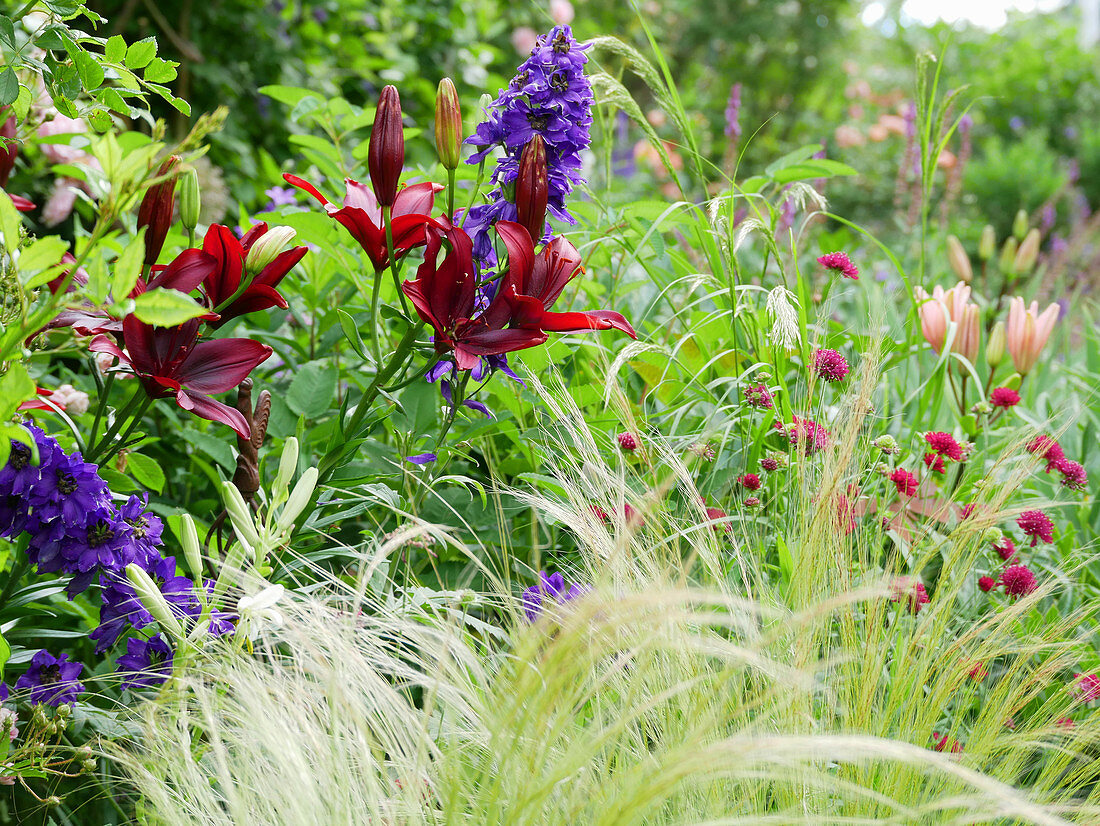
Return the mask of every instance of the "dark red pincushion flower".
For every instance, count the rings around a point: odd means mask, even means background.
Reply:
[[[271,355],[272,347],[248,339],[231,338],[197,342],[200,319],[194,319],[175,327],[153,327],[130,315],[121,323],[125,351],[106,335],[99,335],[88,345],[91,351],[109,353],[131,368],[138,376],[149,397],[156,398],[174,396],[179,407],[203,418],[229,425],[245,439],[250,438],[250,424],[238,410],[214,399],[209,395],[233,390],[259,364]]]
[[[849,372],[849,366],[842,354],[835,350],[829,349],[819,349],[813,353],[813,368],[815,373],[824,380],[830,382],[837,382],[843,380]]]
[[[890,474],[889,478],[895,485],[898,493],[908,496],[914,496],[918,488],[918,480],[914,474],[902,468],[897,468]]]
[[[744,398],[748,405],[762,409],[772,409],[774,406],[773,395],[765,384],[749,385],[744,390]]]
[[[294,266],[298,264],[308,251],[306,246],[293,247],[280,253],[248,282],[243,281],[246,274],[245,262],[251,247],[268,232],[268,225],[262,222],[252,227],[239,241],[229,227],[212,223],[204,237],[203,251],[214,259],[216,266],[203,280],[202,285],[210,307],[217,310],[220,319],[210,325],[215,328],[238,316],[275,307],[286,309],[288,305],[285,299],[277,290],[278,285]]]
[[[924,453],[923,462],[931,471],[942,474],[945,472],[945,464],[942,456],[937,453]]]
[[[1062,484],[1067,487],[1076,490],[1083,490],[1087,485],[1088,478],[1086,469],[1079,463],[1068,459],[1064,459],[1058,463],[1056,468],[1062,475]]]
[[[778,470],[780,466],[778,460],[772,457],[765,457],[760,460],[760,465],[762,469],[769,472],[773,472]]]
[[[1025,447],[1028,452],[1041,458],[1047,460],[1046,472],[1056,469],[1065,458],[1064,451],[1058,442],[1048,435],[1039,435],[1032,439]]]
[[[1017,519],[1017,524],[1023,533],[1033,538],[1029,546],[1034,547],[1040,540],[1047,544],[1053,542],[1053,523],[1043,511],[1036,509],[1023,512]]]
[[[1017,549],[1012,538],[1005,536],[994,544],[993,547],[1003,561],[1009,561],[1016,557],[1017,553]]]
[[[388,263],[388,256],[385,227],[379,202],[371,188],[351,179],[346,179],[346,195],[342,208],[330,203],[317,188],[300,177],[284,173],[284,179],[290,184],[307,192],[319,201],[330,216],[346,228],[367,254],[376,270],[384,269]],[[443,190],[442,185],[426,182],[403,188],[396,194],[391,211],[390,225],[395,253],[398,257],[426,242],[425,229],[429,224],[445,230],[445,225],[430,217],[435,195]]]
[[[985,678],[989,674],[983,662],[979,661],[970,669],[968,673],[971,678],[979,681]]]
[[[1084,702],[1090,702],[1100,699],[1100,675],[1075,673],[1075,680],[1071,690],[1079,701]]]
[[[898,577],[892,585],[890,599],[894,602],[906,602],[909,611],[914,614],[919,614],[923,606],[931,601],[922,582],[906,577]]]
[[[750,496],[745,499],[743,503],[745,507],[754,508],[758,507],[762,504],[762,500],[756,496]]]
[[[729,534],[732,530],[731,524],[727,521],[721,521],[727,519],[728,516],[726,512],[716,507],[706,507],[706,514],[708,521],[713,523],[711,527],[716,532],[720,530]]]
[[[638,446],[637,440],[634,434],[629,432],[622,432],[617,437],[617,441],[621,449],[628,452],[637,450]]]
[[[978,586],[981,591],[988,592],[992,590],[997,584],[997,580],[990,576],[980,576],[978,580]]]
[[[969,503],[962,508],[960,514],[960,519],[967,519],[974,514],[977,507],[975,503]]]
[[[993,390],[990,395],[990,403],[993,407],[1006,408],[1010,408],[1016,405],[1020,402],[1020,396],[1018,392],[1008,387],[998,387]]]
[[[933,739],[935,743],[934,749],[938,752],[950,751],[952,753],[961,753],[963,749],[962,745],[956,740],[952,740],[946,733],[941,735],[937,732],[933,732]]]
[[[791,444],[797,446],[806,454],[812,454],[827,447],[830,442],[830,437],[825,427],[808,418],[804,418],[794,415],[792,423],[784,427],[780,422],[775,424],[786,433]]]
[[[826,254],[817,258],[818,263],[828,269],[838,273],[844,277],[858,280],[858,269],[851,261],[849,257],[846,253],[838,251]]]
[[[951,434],[944,432],[930,432],[925,434],[925,440],[932,451],[948,459],[959,462],[962,458],[962,447],[958,442]]]
[[[759,490],[762,484],[760,477],[756,474],[749,473],[737,477],[737,483],[749,490],[754,491]]]
[[[1013,565],[1005,569],[1000,576],[1000,583],[1004,588],[1006,594],[1015,598],[1029,594],[1035,590],[1037,585],[1034,573],[1024,565]]]

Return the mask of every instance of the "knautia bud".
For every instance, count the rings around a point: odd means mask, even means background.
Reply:
[[[435,117],[435,138],[438,156],[443,167],[448,170],[455,170],[461,164],[461,149],[463,125],[459,100],[455,86],[450,78],[442,78],[437,89]]]
[[[1015,261],[1018,250],[1018,242],[1014,236],[1010,236],[1006,241],[1002,248],[999,260],[999,267],[1002,273],[1009,274],[1015,274]]]
[[[987,415],[992,412],[992,406],[986,401],[980,401],[972,405],[971,412],[976,415]]]
[[[884,462],[880,462],[875,465],[874,472],[885,477],[891,473],[891,468]]]
[[[996,243],[996,235],[994,227],[988,224],[983,228],[979,244],[978,255],[979,259],[984,262],[990,260],[995,253]]]
[[[177,180],[176,169],[180,162],[180,156],[172,155],[163,162],[157,171],[156,178],[168,178],[151,186],[147,190],[139,208],[137,228],[146,227],[145,242],[145,266],[156,264],[172,221],[174,208],[174,192]]]
[[[277,497],[281,492],[289,491],[289,485],[297,469],[299,454],[299,445],[296,437],[290,437],[285,441],[280,459],[280,463],[273,487],[273,492]]]
[[[525,147],[521,155],[516,183],[515,196],[518,222],[527,229],[534,243],[538,244],[544,233],[549,192],[549,186],[545,145],[542,135],[535,134]]]
[[[1030,272],[1037,261],[1041,238],[1040,229],[1032,228],[1025,237],[1019,247],[1014,260],[1014,271],[1019,274],[1026,274]]]
[[[179,209],[181,222],[188,231],[193,231],[199,223],[201,211],[201,197],[197,171],[193,168],[189,168],[182,173],[179,183]]]
[[[258,275],[282,253],[284,249],[296,236],[296,230],[285,226],[276,226],[264,233],[253,243],[246,256],[245,267],[248,273],[252,275]]]
[[[1028,213],[1023,209],[1019,209],[1015,216],[1012,229],[1014,235],[1018,241],[1022,241],[1028,232],[1029,226]]]
[[[995,544],[1001,542],[1004,538],[1004,533],[1000,528],[994,527],[990,527],[985,530],[982,535],[982,541],[985,543]]]
[[[887,455],[897,454],[900,450],[898,443],[894,437],[890,435],[883,435],[876,438],[873,442],[874,447]]]
[[[376,112],[373,128],[368,147],[368,169],[373,188],[380,206],[392,206],[397,192],[404,161],[404,140],[400,99],[396,87],[389,85],[382,90]]]
[[[259,536],[251,513],[237,488],[229,482],[224,482],[222,488],[224,505],[239,541],[253,550],[260,546]]]
[[[176,641],[182,641],[185,637],[182,627],[159,589],[147,573],[137,563],[132,563],[126,566],[126,575],[133,587],[135,592],[144,608],[156,619],[163,632]]]
[[[964,282],[971,283],[973,276],[970,260],[960,240],[954,235],[948,235],[946,240],[947,246],[947,255],[949,264],[954,273]]]
[[[14,139],[17,132],[17,122],[14,115],[9,115],[0,126],[0,138],[4,139],[0,149],[0,187],[7,187],[8,181],[15,164],[18,154],[18,144]],[[0,112],[0,116],[8,108],[4,107]]]
[[[318,470],[317,466],[311,466],[302,475],[295,486],[286,504],[283,508],[277,520],[277,528],[281,531],[289,531],[294,525],[295,521],[305,508],[315,490],[318,479]]]
[[[992,368],[996,368],[1002,361],[1005,353],[1006,345],[1006,329],[1004,321],[997,321],[993,328],[986,346],[985,356],[988,365]]]
[[[185,560],[192,578],[199,582],[203,575],[203,565],[196,526],[194,521],[190,514],[182,514],[180,526],[180,540]]]

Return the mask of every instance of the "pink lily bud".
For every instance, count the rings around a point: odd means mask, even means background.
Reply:
[[[536,134],[526,145],[521,155],[516,186],[517,222],[526,228],[535,244],[539,242],[545,231],[546,214],[548,199],[548,177],[545,144],[541,135]]]
[[[1051,304],[1039,315],[1038,302],[1032,302],[1029,307],[1025,305],[1023,298],[1015,296],[1010,304],[1006,334],[1006,344],[1017,372],[1021,375],[1025,375],[1033,368],[1051,333],[1060,313],[1060,309],[1057,304]]]
[[[457,169],[461,161],[462,119],[458,96],[453,82],[448,78],[443,78],[437,87],[435,126],[435,137],[438,156],[444,168],[450,170]]]
[[[942,299],[942,290],[939,286],[935,286],[933,295],[929,295],[923,288],[918,286],[913,290],[918,303],[918,314],[920,321],[922,334],[926,340],[937,354],[941,352],[946,335],[947,325],[950,320],[950,314]]]
[[[963,312],[962,318],[959,323],[952,349],[972,364],[976,361],[980,346],[980,308],[975,304],[967,304]]]
[[[396,196],[404,160],[404,141],[400,100],[397,88],[389,84],[381,92],[368,149],[368,168],[372,186],[380,206],[392,207]]]
[[[0,137],[6,139],[0,150],[0,187],[6,187],[18,154],[18,144],[14,141],[17,125],[15,116],[11,114],[0,127]]]
[[[172,155],[163,162],[157,172],[157,177],[172,175],[167,179],[148,188],[139,208],[137,227],[146,227],[145,242],[145,266],[156,264],[172,221],[174,206],[174,192],[176,181],[174,171],[182,159],[177,155]]]

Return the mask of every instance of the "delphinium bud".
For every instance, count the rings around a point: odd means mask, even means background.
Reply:
[[[536,134],[526,145],[521,155],[518,176],[516,183],[516,202],[518,222],[528,230],[534,243],[538,243],[544,233],[549,190],[546,151],[542,135]]]
[[[146,227],[145,242],[145,266],[156,264],[172,221],[174,206],[174,192],[177,178],[175,171],[180,162],[180,156],[172,155],[163,162],[157,172],[158,179],[168,175],[167,179],[148,188],[139,208],[137,227]]]
[[[394,86],[388,85],[381,92],[368,148],[368,169],[373,188],[380,206],[392,206],[397,192],[404,161],[404,142],[401,107],[398,91]]]
[[[181,223],[189,231],[193,231],[199,223],[201,208],[201,202],[200,189],[197,172],[194,168],[188,168],[181,176],[179,184],[179,207]]]
[[[438,156],[443,167],[448,170],[455,170],[461,162],[462,118],[458,95],[453,82],[448,78],[442,78],[437,89],[435,123],[435,137]]]

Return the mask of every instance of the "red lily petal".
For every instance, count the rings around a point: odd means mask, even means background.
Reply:
[[[504,243],[508,253],[508,269],[498,286],[496,295],[491,305],[481,317],[491,327],[499,328],[507,324],[511,315],[509,296],[527,294],[526,286],[535,262],[534,244],[527,229],[517,223],[506,221],[498,221],[495,226],[498,234]]]
[[[318,200],[321,204],[326,205],[330,203],[328,199],[319,192],[313,185],[301,178],[293,174],[285,173],[282,178],[288,183],[297,188],[304,190]]]
[[[246,253],[259,238],[268,231],[268,226],[266,222],[259,222],[252,227],[241,237],[240,242],[243,249]]]
[[[493,355],[520,350],[540,345],[547,340],[547,336],[543,331],[527,329],[513,329],[497,330],[484,328],[473,332],[461,332],[456,337],[455,352],[457,365],[461,370],[472,369],[478,356]]]
[[[372,188],[352,179],[345,179],[346,193],[343,205],[353,207],[363,210],[375,225],[382,225],[382,212]]]
[[[535,261],[525,294],[538,298],[548,310],[551,307],[566,286],[578,273],[583,271],[581,255],[572,243],[563,237],[559,236],[552,239]]]
[[[206,233],[202,249],[216,260],[216,267],[204,282],[204,287],[211,304],[216,307],[234,294],[240,286],[245,253],[239,241],[229,228],[221,225],[212,224]]]
[[[162,335],[159,343],[153,327],[140,321],[135,315],[129,315],[123,321],[123,336],[129,355],[130,362],[136,372],[143,375],[151,376],[160,372],[159,368],[171,348],[168,336]]]
[[[200,393],[221,393],[236,387],[256,366],[268,358],[273,351],[271,347],[249,339],[237,338],[227,338],[204,341],[194,345],[175,372],[181,384]]]
[[[283,296],[273,287],[261,284],[251,284],[241,297],[225,308],[220,321],[211,325],[215,330],[231,319],[254,312],[265,310],[277,305],[280,309],[287,309],[289,305]]]
[[[176,395],[177,404],[183,409],[210,421],[218,422],[229,426],[245,439],[249,439],[251,435],[249,423],[241,412],[204,394],[192,392],[186,388],[181,388]]]
[[[47,329],[54,329],[64,327],[71,327],[77,334],[87,336],[110,332],[122,332],[122,322],[107,315],[106,313],[94,310],[74,309],[61,311],[47,327]]]
[[[250,287],[260,284],[276,288],[281,281],[302,259],[308,253],[308,246],[297,246],[282,252],[256,276]]]
[[[16,209],[21,212],[28,212],[33,210],[37,207],[34,203],[24,197],[8,193]]]
[[[123,363],[128,365],[132,364],[128,356],[110,336],[102,335],[96,335],[88,345],[88,349],[92,352],[107,353],[118,358]]]
[[[434,202],[434,196],[445,188],[441,185],[430,181],[405,187],[397,193],[392,209],[392,218],[410,214],[419,214],[430,215]]]
[[[174,289],[184,293],[190,293],[218,270],[219,262],[215,257],[200,249],[186,249],[145,285],[143,290],[137,286],[130,296],[155,288]]]
[[[543,312],[537,322],[540,329],[549,332],[574,333],[595,330],[617,329],[625,332],[633,338],[637,338],[635,331],[626,319],[618,312],[606,310],[579,312]]]
[[[385,235],[384,230],[373,222],[365,211],[356,207],[345,207],[329,214],[347,229],[367,254],[376,269],[381,269],[386,262],[387,254]]]

